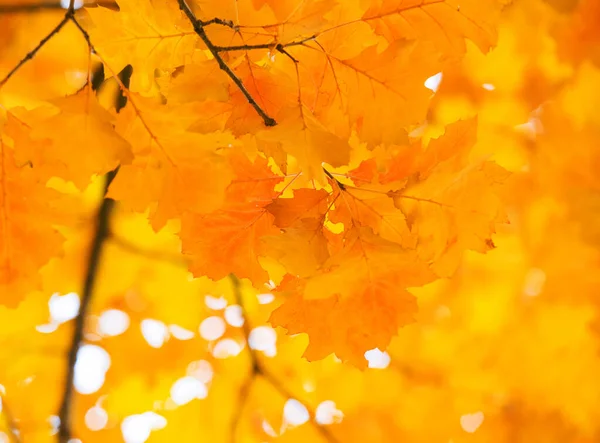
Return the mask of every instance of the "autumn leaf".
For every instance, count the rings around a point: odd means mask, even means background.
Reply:
[[[304,300],[301,294],[302,290],[294,287],[298,282],[283,280],[281,291],[291,291],[283,305],[272,313],[271,320],[274,324],[284,327],[292,334],[307,333],[311,342],[303,355],[310,361],[322,359],[333,352],[344,361],[349,361],[356,366],[364,369],[367,363],[364,357],[365,352],[374,348],[387,348],[391,339],[397,332],[398,328],[414,321],[414,315],[417,311],[416,298],[403,288],[403,281],[388,276],[380,280],[373,281],[346,295],[337,295],[311,300]]]
[[[176,2],[148,0],[120,0],[118,12],[105,7],[87,8],[86,12],[94,25],[90,27],[90,36],[101,55],[111,67],[114,73],[118,73],[128,64],[132,65],[134,70],[132,88],[136,91],[145,91],[150,87],[154,77],[154,70],[175,68],[181,64],[186,57],[190,57],[198,39],[189,23],[181,16]]]
[[[204,275],[216,280],[223,278],[232,272],[241,278],[248,278],[254,283],[264,282],[267,274],[258,261],[261,253],[260,237],[277,233],[272,216],[265,209],[277,195],[273,187],[283,179],[271,171],[264,159],[258,157],[251,163],[246,157],[233,155],[229,160],[235,175],[226,192],[225,203],[221,209],[204,215],[190,213],[183,217],[181,234],[183,255],[190,259],[190,271],[197,276]]]
[[[1,157],[0,227],[1,249],[0,283],[4,295],[2,301],[4,305],[16,307],[28,290],[35,289],[39,282],[39,269],[51,259],[60,253],[64,239],[52,223],[60,218],[52,202],[60,197],[57,192],[48,188],[38,179],[30,166],[17,164],[13,150],[0,139]]]
[[[480,1],[476,0],[459,2],[444,0],[413,0],[406,2],[402,0],[388,1],[376,0],[363,15],[363,20],[373,24],[377,32],[389,40],[395,40],[399,38],[423,38],[433,41],[442,51],[450,54],[466,52],[464,38],[472,40],[482,51],[486,52],[496,44],[497,36],[493,25],[500,3],[494,0]]]
[[[193,120],[186,120],[185,115],[192,107],[181,106],[165,107],[136,97],[139,108],[129,110],[120,114],[117,129],[132,145],[136,157],[132,164],[123,166],[122,171],[110,187],[108,196],[127,203],[134,209],[141,211],[150,208],[153,225],[156,229],[162,228],[168,220],[186,211],[206,213],[220,207],[232,174],[225,158],[220,154],[219,150],[226,150],[235,140],[227,131],[216,131],[206,134],[188,130]]]
[[[600,359],[598,354],[600,234],[599,127],[598,2],[593,0],[247,0],[219,2],[208,0],[0,0],[0,441],[4,443],[189,442],[485,442],[593,443],[600,434]]]
[[[71,181],[82,190],[90,183],[92,176],[104,174],[120,164],[130,163],[132,159],[131,146],[115,132],[113,127],[114,117],[99,105],[95,97],[87,87],[77,94],[55,101],[50,105],[28,111],[21,108],[12,110],[5,131],[13,140],[16,155],[20,163],[32,163],[41,178],[48,179],[55,176]]]

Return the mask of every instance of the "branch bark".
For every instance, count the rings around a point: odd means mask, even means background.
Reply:
[[[221,70],[225,72],[237,86],[249,103],[256,111],[263,120],[265,126],[275,126],[277,123],[274,118],[270,117],[255,100],[246,88],[241,80],[225,62],[220,54],[218,49],[209,38],[204,29],[204,24],[210,22],[203,22],[197,19],[194,14],[184,0],[178,0],[179,7],[185,14],[192,25],[194,30],[209,50],[218,64]],[[211,20],[210,23],[218,23]],[[222,19],[219,23],[223,22]]]
[[[79,349],[83,340],[85,322],[92,298],[101,258],[105,242],[109,235],[110,218],[114,207],[114,200],[104,197],[96,216],[96,228],[90,249],[84,285],[82,293],[79,313],[75,319],[74,330],[67,358],[67,371],[64,383],[64,387],[62,400],[58,415],[60,420],[58,432],[58,443],[68,443],[72,436],[71,423],[71,412],[73,403],[75,366]],[[106,175],[104,193],[105,195],[110,184],[118,172],[118,167]]]

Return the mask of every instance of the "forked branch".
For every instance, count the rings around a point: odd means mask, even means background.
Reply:
[[[250,348],[249,339],[251,328],[244,305],[240,280],[233,274],[229,275],[233,285],[233,290],[236,302],[240,307],[242,312],[243,322],[242,330],[244,334],[251,363],[251,369],[240,389],[238,397],[238,405],[231,422],[231,443],[235,443],[235,434],[252,386],[257,377],[261,377],[268,383],[283,397],[287,399],[296,399],[297,397],[290,391],[266,368],[260,362],[256,351]],[[324,440],[330,443],[339,443],[339,440],[325,427],[316,422],[314,411],[311,411],[311,423]]]
[[[217,48],[209,38],[204,29],[205,24],[212,23],[226,24],[225,20],[214,19],[208,22],[204,22],[197,19],[185,1],[186,0],[178,0],[179,7],[185,14],[192,25],[194,30],[209,50],[218,64],[221,70],[225,72],[237,86],[249,103],[256,111],[263,120],[265,126],[274,126],[277,124],[275,120],[267,114],[252,96],[246,88],[241,80],[226,63],[223,59]]]

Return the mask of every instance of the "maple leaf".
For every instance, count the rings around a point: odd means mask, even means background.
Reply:
[[[421,38],[433,41],[442,51],[449,53],[464,53],[466,49],[464,39],[467,38],[473,41],[483,52],[487,52],[497,42],[497,34],[495,28],[500,3],[495,0],[469,0],[465,1],[435,0],[394,0],[390,1],[378,0],[372,2],[362,19],[372,24],[377,32],[392,42],[400,38]]]
[[[164,106],[135,97],[138,108],[131,108],[119,114],[117,130],[132,144],[135,158],[131,165],[124,165],[109,189],[109,196],[126,203],[136,210],[143,211],[150,207],[153,226],[158,230],[169,220],[186,211],[205,213],[211,212],[220,206],[225,196],[225,191],[231,180],[232,174],[225,158],[220,154],[219,150],[227,149],[235,140],[228,132],[219,130],[208,133],[193,132],[188,130],[193,120],[186,118],[185,114],[193,110],[195,106]]]
[[[189,22],[182,17],[176,2],[164,0],[118,0],[119,12],[102,6],[85,9],[94,25],[89,27],[90,37],[102,58],[111,68],[113,72],[119,72],[129,64],[133,66],[133,72],[131,86],[134,91],[144,91],[151,87],[155,69],[171,69],[181,65],[194,49],[198,38]]]
[[[357,55],[351,54],[338,46],[330,51],[326,48],[320,50],[325,58],[326,66],[318,93],[327,94],[328,100],[319,102],[319,108],[323,106],[339,108],[359,134],[360,138],[372,147],[382,143],[401,143],[407,140],[407,132],[405,127],[419,122],[424,118],[431,93],[423,84],[424,80],[439,71],[440,67],[434,47],[424,42],[397,40],[382,51],[375,45],[366,48]],[[346,58],[337,55],[335,51],[341,51]],[[323,114],[322,109],[316,109],[314,113]],[[337,113],[331,113],[334,118],[341,118]]]
[[[52,205],[53,200],[57,200],[59,196],[58,192],[48,188],[37,177],[29,165],[18,165],[15,160],[13,150],[0,139],[1,158],[0,187],[0,284],[3,293],[2,304],[13,307],[19,303],[28,290],[36,288],[39,283],[38,269],[44,265],[53,257],[59,254],[62,247],[63,237],[52,224],[60,218]]]
[[[350,147],[347,142],[329,131],[321,124],[304,108],[300,109],[296,108],[284,110],[278,116],[281,123],[271,130],[256,135],[261,139],[272,142],[276,141],[281,143],[283,150],[294,157],[297,161],[299,166],[308,179],[324,179],[323,162],[335,167],[346,165],[350,157]]]
[[[40,178],[47,179],[56,176],[71,181],[82,190],[90,183],[92,176],[106,173],[118,165],[132,162],[131,146],[115,132],[113,125],[114,117],[100,106],[89,88],[85,88],[77,94],[53,101],[50,105],[41,107],[28,111],[21,108],[12,109],[4,132],[14,140],[15,154],[20,162],[33,164]]]
[[[344,296],[337,294],[324,298],[305,300],[301,294],[302,290],[296,287],[301,284],[288,276],[277,290],[288,295],[283,305],[274,311],[269,320],[274,324],[286,328],[290,334],[307,333],[310,341],[304,355],[309,361],[319,360],[334,352],[342,361],[348,361],[359,368],[366,368],[365,351],[376,348],[385,349],[399,328],[414,321],[417,306],[415,297],[403,288],[403,281],[392,274],[371,282]]]
[[[357,207],[344,216],[357,219],[368,217],[381,219],[372,221],[371,225],[385,230],[385,237],[399,242],[408,241],[407,246],[413,241],[422,260],[433,263],[434,270],[443,276],[449,276],[454,272],[464,251],[468,249],[485,252],[494,247],[491,238],[497,224],[507,222],[498,194],[499,187],[506,179],[509,173],[491,161],[473,162],[469,161],[469,154],[476,140],[477,119],[458,121],[448,126],[444,135],[431,141],[427,147],[414,146],[392,152],[390,156],[364,161],[356,170],[350,171],[349,177],[355,177],[361,186],[356,190],[350,189],[348,193],[357,203],[352,204]],[[389,209],[390,203],[383,195],[390,198],[398,212]],[[376,186],[362,182],[361,176],[369,178]]]
[[[231,183],[227,188],[224,205],[218,210],[204,215],[188,213],[183,215],[181,229],[182,251],[190,261],[189,269],[195,275],[200,276],[205,275],[215,280],[225,277],[232,272],[240,278],[248,278],[257,285],[267,281],[267,274],[257,259],[261,254],[260,240],[261,236],[277,234],[277,230],[273,225],[273,217],[264,208],[271,203],[277,194],[274,190],[275,185],[284,179],[272,172],[263,158],[257,157],[252,163],[243,155],[231,155],[231,165],[235,175]]]

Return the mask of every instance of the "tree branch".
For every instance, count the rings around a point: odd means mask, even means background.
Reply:
[[[258,377],[262,377],[283,397],[287,399],[294,398],[299,398],[290,391],[267,369],[260,363],[257,353],[250,347],[249,340],[249,336],[252,329],[248,320],[244,306],[239,279],[233,274],[229,275],[233,285],[236,302],[241,308],[244,321],[242,329],[245,337],[252,367],[251,371],[242,385],[238,397],[238,409],[231,422],[231,443],[235,443],[235,433],[242,415],[243,409],[248,397],[250,389],[254,381]],[[313,426],[328,443],[339,443],[339,440],[325,427],[316,422],[315,417],[315,413],[312,409],[309,413],[311,417],[310,421]]]
[[[110,220],[114,206],[114,200],[105,197],[110,185],[119,171],[119,166],[106,174],[102,201],[96,216],[96,228],[89,252],[84,284],[81,296],[80,309],[75,321],[73,334],[67,357],[67,366],[62,399],[58,415],[60,420],[58,432],[58,443],[68,443],[72,438],[71,417],[71,410],[73,402],[75,366],[79,349],[83,340],[85,322],[88,310],[91,303],[103,249],[110,235]],[[128,85],[133,70],[129,64],[118,74],[122,82]],[[126,102],[121,94],[117,99],[116,109],[117,113],[125,106]],[[87,34],[79,25],[72,15],[67,14],[80,29],[92,49],[92,45]]]
[[[75,366],[79,349],[83,340],[85,322],[92,297],[104,245],[109,233],[109,223],[114,204],[114,200],[104,197],[96,217],[96,228],[90,249],[84,285],[81,297],[80,309],[75,321],[74,330],[67,360],[67,372],[64,383],[64,387],[62,400],[58,415],[60,420],[58,432],[58,443],[68,443],[72,436],[71,427],[71,415],[72,399],[74,392],[73,382],[75,373]],[[106,175],[105,182],[104,195],[119,170],[118,167]]]
[[[0,88],[2,88],[8,81],[27,61],[31,60],[44,45],[55,35],[62,29],[69,20],[73,13],[67,12],[63,18],[55,28],[40,41],[36,47],[32,50],[22,59],[19,62],[0,82]]]
[[[316,34],[297,41],[293,41],[286,44],[276,43],[274,42],[262,44],[255,44],[224,46],[214,46],[215,50],[219,52],[224,52],[242,50],[271,49],[274,49],[280,52],[285,53],[284,48],[295,46],[303,45],[305,42],[313,40],[316,38]]]
[[[179,7],[186,15],[193,27],[195,32],[205,44],[217,62],[220,68],[228,75],[245,97],[249,103],[256,111],[263,120],[265,126],[274,126],[278,123],[266,113],[251,95],[243,84],[241,80],[225,62],[216,47],[209,38],[204,29],[204,23],[226,23],[223,21],[217,21],[214,19],[208,22],[203,22],[197,19],[194,14],[184,0],[178,0]]]
[[[242,327],[248,351],[251,361],[251,369],[239,390],[237,406],[230,423],[230,443],[236,443],[236,432],[243,414],[244,408],[250,393],[251,388],[258,375],[262,374],[262,370],[255,352],[250,348],[248,338],[251,330],[245,314],[242,293],[239,279],[232,273],[229,277],[232,283],[234,295],[237,303],[240,307],[242,311],[242,316],[244,320]]]

